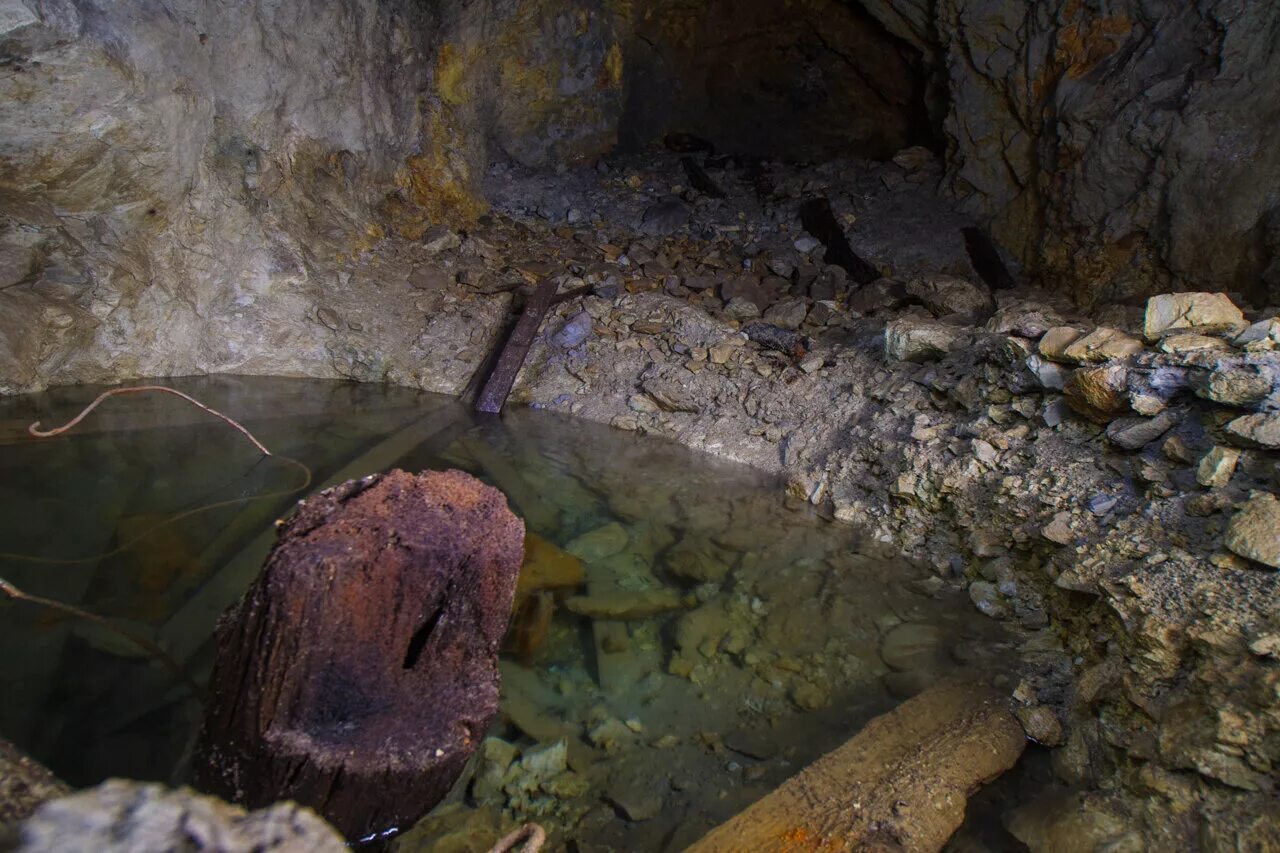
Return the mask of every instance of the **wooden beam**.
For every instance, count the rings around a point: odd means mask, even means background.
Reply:
[[[492,414],[499,414],[511,390],[545,316],[554,303],[558,282],[554,279],[548,278],[540,283],[525,304],[522,314],[506,343],[476,402],[476,411]]]
[[[797,774],[767,796],[716,829],[689,848],[689,853],[728,853],[745,850],[760,853],[873,850],[939,851],[962,822],[968,796],[1015,764],[1025,747],[1025,733],[1008,708],[1007,698],[986,687],[966,682],[935,686],[869,722],[857,736]]]
[[[817,197],[806,201],[799,207],[802,226],[814,237],[823,243],[827,249],[824,258],[824,262],[842,267],[855,283],[868,284],[881,278],[879,271],[872,265],[854,252],[848,242],[843,229],[835,217],[827,197]]]

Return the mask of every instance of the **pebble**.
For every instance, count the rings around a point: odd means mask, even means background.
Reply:
[[[1233,516],[1228,526],[1225,543],[1233,553],[1273,568],[1280,569],[1280,499],[1268,492],[1254,491],[1250,498]]]

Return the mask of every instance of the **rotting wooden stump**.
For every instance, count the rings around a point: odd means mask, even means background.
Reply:
[[[963,821],[968,796],[1015,764],[1025,747],[1024,731],[1007,707],[1007,700],[988,688],[969,683],[951,683],[931,688],[890,712],[872,719],[855,738],[823,757],[689,848],[689,853],[729,853],[733,851],[881,851],[939,851]]]
[[[300,503],[297,512],[280,526],[279,538],[262,572],[239,604],[222,617],[216,633],[217,655],[195,768],[202,788],[253,808],[287,798],[314,808],[353,841],[408,827],[445,796],[499,709],[497,651],[506,629],[523,555],[523,523],[509,509],[502,493],[459,471],[412,474],[397,470],[341,484]]]

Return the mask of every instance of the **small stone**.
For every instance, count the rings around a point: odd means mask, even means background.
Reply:
[[[1128,370],[1121,364],[1109,364],[1103,366],[1078,369],[1072,373],[1064,388],[1064,396],[1071,408],[1093,421],[1105,424],[1129,410],[1129,404],[1126,389]]]
[[[449,250],[458,249],[461,245],[461,237],[446,226],[438,225],[430,228],[424,233],[422,240],[422,247],[429,253],[434,254]]]
[[[1049,329],[1040,339],[1038,347],[1041,356],[1051,361],[1060,362],[1068,361],[1065,354],[1067,347],[1085,335],[1082,330],[1070,327],[1060,326]]]
[[[631,742],[635,739],[635,735],[623,722],[615,717],[609,717],[593,727],[588,733],[588,738],[592,744],[601,748],[608,752],[613,752],[622,746]]]
[[[1070,526],[1070,513],[1062,512],[1055,515],[1054,519],[1042,529],[1041,533],[1044,538],[1057,544],[1065,545],[1073,541],[1075,535]]]
[[[1182,356],[1199,353],[1230,349],[1222,339],[1193,333],[1172,334],[1160,342],[1159,349],[1164,353]]]
[[[886,325],[884,349],[886,360],[893,362],[899,361],[918,362],[939,358],[945,355],[963,339],[963,330],[947,325],[906,320],[895,320]]]
[[[1271,318],[1254,323],[1232,341],[1235,346],[1250,352],[1265,352],[1280,349],[1280,318]]]
[[[712,345],[708,350],[708,354],[710,361],[714,364],[722,365],[727,364],[733,353],[740,348],[740,341],[731,340]]]
[[[809,254],[822,245],[820,241],[811,236],[804,236],[797,239],[794,243],[795,249],[802,254]]]
[[[1027,300],[1015,300],[1002,305],[987,323],[987,330],[999,334],[1012,334],[1026,339],[1037,340],[1047,333],[1051,328],[1063,326],[1063,320],[1054,310],[1044,305]]]
[[[1156,440],[1179,422],[1179,416],[1172,410],[1166,410],[1152,418],[1134,417],[1118,418],[1107,427],[1106,434],[1109,440],[1127,450],[1137,450]]]
[[[760,309],[756,303],[744,297],[735,297],[729,301],[724,310],[725,315],[731,319],[741,321],[751,320],[761,316]]]
[[[1116,495],[1098,494],[1091,497],[1087,503],[1087,507],[1091,513],[1097,516],[1101,516],[1105,515],[1113,509],[1117,504],[1119,499]]]
[[[1241,311],[1222,293],[1193,292],[1158,295],[1148,300],[1144,321],[1144,336],[1147,340],[1154,341],[1175,330],[1197,330],[1201,332],[1224,331],[1242,328],[1246,325]]]
[[[765,311],[763,319],[767,322],[785,329],[796,330],[803,323],[808,313],[808,307],[804,299],[789,299],[778,302]]]
[[[894,670],[901,671],[932,669],[936,665],[942,636],[940,629],[934,625],[906,622],[889,629],[881,644],[880,655],[885,665]]]
[[[662,810],[664,802],[661,788],[645,780],[629,774],[625,774],[609,782],[605,790],[605,799],[615,806],[625,819],[631,822],[642,822],[657,816]]]
[[[985,440],[979,439],[972,439],[971,446],[974,457],[980,462],[989,467],[993,467],[997,464],[999,456],[994,446]]]
[[[1067,370],[1060,365],[1035,354],[1027,356],[1026,363],[1027,367],[1036,378],[1043,389],[1059,391],[1063,389],[1069,374]]]
[[[1194,454],[1181,437],[1172,434],[1163,443],[1161,449],[1166,458],[1172,461],[1190,465],[1194,458]]]
[[[690,215],[690,208],[683,201],[672,199],[655,204],[644,210],[639,228],[642,232],[651,236],[665,236],[671,234],[688,223]]]
[[[1280,413],[1258,413],[1237,418],[1226,424],[1226,431],[1247,446],[1258,446],[1271,449],[1280,449]]]
[[[1211,488],[1221,488],[1226,486],[1235,470],[1236,466],[1241,454],[1239,450],[1216,445],[1201,459],[1197,467],[1197,481],[1200,485]]]
[[[794,704],[803,711],[812,711],[820,709],[830,704],[831,699],[830,692],[820,685],[815,684],[809,681],[801,681],[792,688],[790,696]]]
[[[457,274],[452,276],[445,270],[438,267],[420,267],[413,272],[408,280],[410,287],[416,290],[425,291],[439,291],[448,288],[453,281],[457,280]]]
[[[1106,362],[1111,360],[1129,358],[1143,351],[1144,347],[1140,341],[1116,329],[1101,327],[1071,342],[1063,349],[1062,356],[1068,361],[1081,364]]]
[[[1280,499],[1268,492],[1254,491],[1250,498],[1233,516],[1228,526],[1225,543],[1232,552],[1270,567],[1280,569]]]
[[[1052,747],[1060,746],[1064,741],[1064,730],[1056,713],[1049,707],[1042,705],[1018,706],[1015,710],[1015,714],[1028,737],[1043,746]]]
[[[953,314],[977,314],[991,311],[994,307],[994,301],[989,290],[985,285],[948,275],[933,275],[910,280],[905,287],[907,294],[921,301],[932,312],[939,317]]]
[[[823,367],[825,363],[825,358],[821,355],[815,353],[811,353],[800,361],[799,366],[800,370],[807,374],[813,374]]]
[[[634,411],[645,414],[660,412],[660,408],[655,401],[644,395],[633,395],[627,400],[628,408]]]
[[[987,581],[976,581],[969,585],[968,593],[971,601],[980,612],[993,619],[1002,619],[1008,615],[1007,609],[1001,601],[1001,597],[998,587],[994,583]]]
[[[331,330],[336,331],[341,324],[341,320],[337,312],[325,306],[317,307],[316,316],[317,321]]]
[[[914,172],[924,168],[936,162],[936,155],[925,146],[913,146],[901,150],[892,157],[893,162],[905,171]]]
[[[613,522],[592,530],[579,536],[568,543],[563,550],[589,563],[598,562],[615,555],[625,549],[630,540],[630,536],[626,528],[618,522]]]
[[[593,319],[587,311],[580,311],[564,323],[551,339],[552,344],[562,349],[572,349],[582,344],[591,336],[593,328]]]

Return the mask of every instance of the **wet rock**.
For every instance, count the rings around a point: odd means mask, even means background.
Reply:
[[[1126,417],[1115,420],[1107,427],[1106,436],[1115,444],[1127,450],[1137,450],[1156,440],[1179,422],[1181,416],[1172,410],[1167,410],[1151,418],[1137,417]]]
[[[1234,472],[1241,454],[1239,450],[1219,446],[1215,446],[1201,459],[1197,467],[1196,478],[1200,485],[1211,488],[1221,488],[1226,486]]]
[[[664,801],[663,790],[651,780],[645,779],[632,774],[627,774],[615,777],[606,785],[604,798],[617,808],[625,819],[631,822],[640,822],[652,819],[662,812]]]
[[[348,849],[342,838],[313,812],[288,801],[252,812],[185,788],[174,790],[155,784],[113,779],[87,790],[47,802],[17,828],[16,852],[33,853],[44,851],[96,850],[106,853],[163,853],[176,850],[210,853],[234,850],[278,851],[282,853],[343,853]]]
[[[896,626],[888,631],[881,642],[880,655],[886,666],[897,671],[931,670],[936,667],[942,635],[940,629],[933,625],[907,622]]]
[[[655,204],[649,207],[644,211],[639,227],[643,233],[653,236],[667,236],[678,230],[688,223],[690,215],[690,209],[684,202],[676,199],[669,199]]]
[[[1129,358],[1143,351],[1144,347],[1140,341],[1116,329],[1101,327],[1069,343],[1062,351],[1062,358],[1071,362],[1081,364],[1099,363],[1112,360]]]
[[[990,290],[986,285],[947,275],[932,275],[908,281],[905,287],[907,295],[919,300],[938,317],[954,314],[983,315],[993,310],[995,306]]]
[[[801,680],[790,690],[790,697],[793,703],[802,711],[814,711],[828,706],[831,702],[831,697],[829,689],[822,685],[806,680]]]
[[[1242,328],[1246,325],[1242,313],[1224,293],[1167,293],[1149,299],[1146,308],[1143,333],[1147,340],[1154,341],[1174,331],[1193,330],[1199,332],[1228,331]]]
[[[961,342],[965,337],[963,329],[948,325],[910,320],[895,320],[886,325],[884,349],[886,360],[891,361],[921,362],[943,357]]]
[[[1239,440],[1246,446],[1273,449],[1280,449],[1280,413],[1258,413],[1237,418],[1227,424],[1225,428],[1229,434]]]
[[[612,522],[578,536],[564,547],[566,551],[589,563],[599,562],[624,550],[631,538],[625,526],[617,522]]]
[[[1273,494],[1258,491],[1252,493],[1251,497],[1233,516],[1228,526],[1225,543],[1232,552],[1270,567],[1280,569],[1280,500]]]
[[[733,567],[736,559],[734,554],[701,537],[689,535],[667,550],[663,556],[663,563],[667,571],[676,578],[696,584],[723,582]]]
[[[1001,619],[1007,617],[1008,611],[996,584],[986,581],[975,581],[969,585],[969,596],[971,601],[980,612],[993,619]]]
[[[687,604],[684,596],[676,590],[663,587],[656,589],[631,591],[627,590],[616,590],[590,595],[569,597],[564,604],[569,611],[595,620],[612,621],[635,621],[647,619],[659,614],[685,608]]]
[[[1127,388],[1128,371],[1123,365],[1111,364],[1097,367],[1076,369],[1064,385],[1064,397],[1073,410],[1098,423],[1104,424],[1129,410]]]

